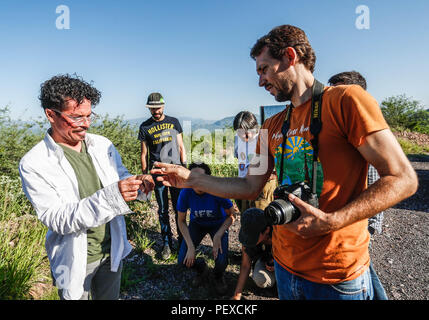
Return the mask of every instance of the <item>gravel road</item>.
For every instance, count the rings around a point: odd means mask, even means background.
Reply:
[[[394,207],[387,210],[385,214],[382,233],[374,236],[370,250],[371,257],[376,270],[389,298],[393,300],[429,300],[429,247],[428,243],[429,237],[429,156],[425,157],[411,158],[412,164],[418,175],[419,181],[419,188],[415,195],[403,201]]]

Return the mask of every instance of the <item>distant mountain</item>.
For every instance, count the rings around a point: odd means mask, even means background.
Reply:
[[[222,119],[218,120],[207,120],[199,118],[187,117],[177,117],[183,128],[185,131],[185,125],[191,125],[191,130],[194,131],[200,129],[206,129],[212,132],[216,129],[223,129],[227,127],[232,127],[234,118],[234,116],[226,117]],[[136,125],[137,127],[148,118],[139,118],[137,119],[126,120],[132,125]]]
[[[219,129],[232,128],[233,124],[234,116],[230,116],[232,117],[227,117],[220,120],[214,121],[206,121],[204,122],[192,121],[192,130],[196,130],[201,128],[209,130],[211,132],[215,130],[215,129]]]

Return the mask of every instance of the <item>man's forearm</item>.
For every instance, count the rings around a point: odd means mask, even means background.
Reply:
[[[228,216],[225,220],[221,227],[218,230],[215,235],[219,236],[221,238],[225,231],[229,229],[229,228],[232,224],[234,222],[234,218],[230,216]]]
[[[191,238],[190,235],[188,227],[186,223],[186,220],[179,219],[178,224],[179,229],[183,237],[188,248],[192,248],[194,246]],[[180,216],[180,213],[179,214]]]
[[[146,156],[143,156],[142,154],[141,159],[141,166],[142,172],[143,174],[147,174],[148,172],[147,164],[146,160]]]
[[[382,177],[367,189],[358,197],[339,210],[334,213],[335,219],[336,229],[344,227],[358,221],[369,218],[391,207],[410,196],[415,192],[414,188],[413,177],[400,177],[387,176]]]
[[[177,136],[177,140],[179,148],[179,150],[180,160],[182,164],[187,164],[186,151],[183,140],[183,138],[182,134],[178,134]]]
[[[143,140],[141,143],[141,156],[140,154],[141,160],[141,165],[142,173],[146,174],[148,173],[147,160],[147,154],[148,154],[147,150],[148,150],[145,142]]]
[[[414,171],[410,165],[410,168],[403,167],[404,170],[396,174],[385,174],[375,183],[353,200],[338,210],[329,212],[325,212],[310,205],[294,195],[290,194],[288,199],[301,211],[301,216],[295,221],[288,224],[282,225],[282,227],[304,238],[308,238],[323,235],[346,227],[354,223],[368,218],[373,216],[379,212],[391,207],[397,203],[410,196],[416,191],[417,185],[417,179]]]
[[[233,178],[217,177],[201,173],[194,170],[191,171],[178,165],[155,162],[154,167],[150,173],[159,175],[156,181],[161,181],[166,186],[172,186],[178,188],[192,188],[200,190],[204,192],[224,198],[247,199],[251,200],[256,199],[260,192],[263,188],[271,173],[272,167],[267,170],[262,174],[247,175],[245,178]]]
[[[253,161],[249,167],[249,173],[243,178],[236,177],[232,178],[226,177],[217,177],[209,175],[194,175],[194,179],[192,174],[189,176],[192,186],[206,192],[223,198],[234,199],[255,200],[261,192],[273,171],[274,165],[274,158],[267,156],[254,157]]]
[[[180,149],[180,153],[181,163],[183,164],[187,164],[187,159],[185,150],[183,144],[182,147]]]
[[[246,178],[235,178],[217,177],[209,175],[203,175],[197,179],[193,182],[193,187],[213,195],[224,198],[231,199],[253,199],[258,196],[260,191],[259,186],[255,183],[253,185],[251,180]]]
[[[247,279],[250,273],[251,269],[251,262],[248,255],[246,254],[244,250],[242,250],[242,261],[239,275],[236,287],[234,292],[234,296],[239,295],[237,298],[241,298],[241,294],[245,285]]]
[[[346,226],[360,220],[369,218],[382,211],[393,206],[416,192],[418,184],[416,173],[409,162],[391,131],[386,129],[371,134],[366,137],[365,142],[357,149],[367,161],[375,167],[381,178],[372,185],[355,199],[333,214],[335,215],[334,220],[338,224],[337,227]]]

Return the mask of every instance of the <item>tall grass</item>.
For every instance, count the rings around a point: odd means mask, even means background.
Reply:
[[[45,253],[43,245],[46,229],[37,221],[36,217],[30,214],[31,210],[29,203],[24,201],[22,190],[21,192],[18,180],[11,180],[3,176],[0,185],[0,295],[0,299],[26,299],[30,298],[29,291],[32,285],[41,280],[41,275],[43,275],[43,260]]]
[[[45,281],[44,277],[48,274],[46,256],[44,245],[44,239],[47,229],[37,219],[34,214],[34,210],[22,191],[21,184],[18,174],[18,163],[22,156],[43,137],[43,122],[35,120],[30,123],[24,123],[17,121],[12,121],[9,116],[9,108],[0,108],[0,299],[31,299],[30,288],[40,281]]]

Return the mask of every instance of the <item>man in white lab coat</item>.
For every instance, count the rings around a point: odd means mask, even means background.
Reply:
[[[111,141],[104,137],[86,132],[96,116],[92,111],[92,107],[99,103],[101,95],[97,89],[77,76],[61,75],[52,78],[42,84],[40,98],[44,112],[51,126],[44,139],[32,148],[20,161],[19,168],[23,189],[42,223],[48,227],[45,245],[50,263],[53,278],[61,299],[119,299],[122,260],[132,251],[127,239],[125,223],[123,215],[132,213],[126,202],[137,199],[146,200],[154,185],[151,175],[132,176],[123,165],[119,154]]]

